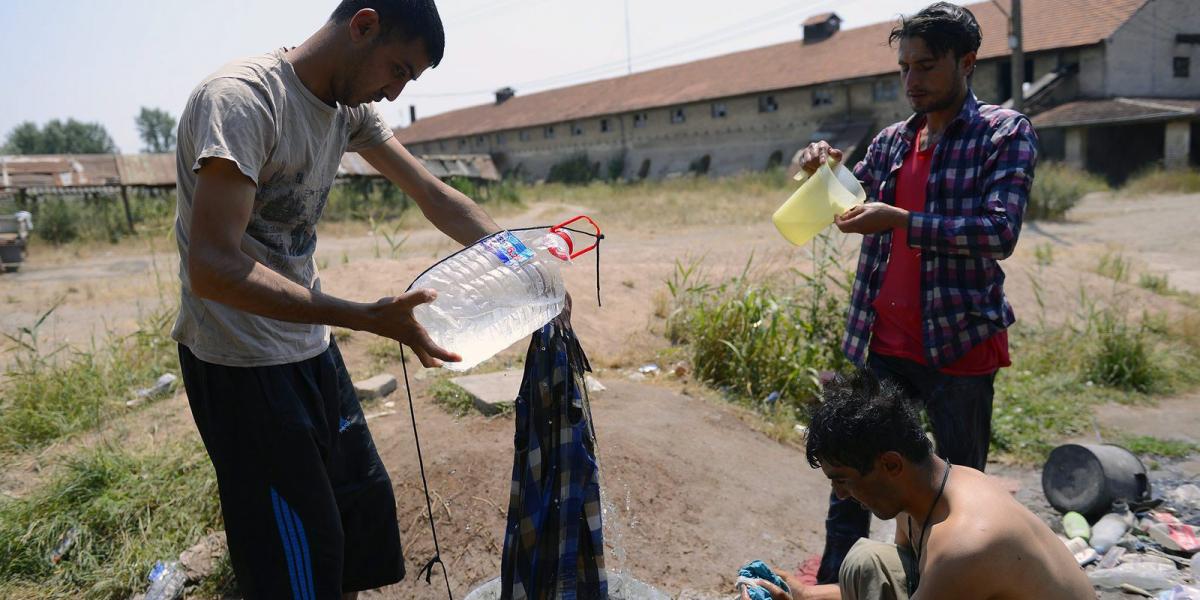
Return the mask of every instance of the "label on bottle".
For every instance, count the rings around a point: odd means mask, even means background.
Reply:
[[[516,236],[509,232],[505,231],[484,240],[482,244],[506,265],[515,268],[531,260],[534,256],[534,252],[523,244]]]

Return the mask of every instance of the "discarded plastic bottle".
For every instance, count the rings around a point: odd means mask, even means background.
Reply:
[[[63,560],[75,543],[78,537],[78,531],[76,527],[72,526],[63,535],[49,557],[49,561],[51,565],[57,565]]]
[[[560,267],[592,249],[595,245],[576,251],[571,237],[564,227],[582,218],[591,224],[599,239],[600,229],[589,217],[580,216],[550,228],[515,232],[504,231],[484,239],[441,261],[417,278],[410,289],[434,289],[438,295],[434,302],[417,306],[413,314],[436,344],[461,356],[462,362],[444,364],[445,369],[466,371],[517,341],[528,336],[559,314],[564,307],[566,291]]]
[[[1104,554],[1124,536],[1131,526],[1134,518],[1127,505],[1123,500],[1113,501],[1112,511],[1101,518],[1092,529],[1090,544],[1099,554]]]
[[[1133,563],[1128,563],[1109,569],[1098,569],[1091,571],[1087,574],[1089,579],[1094,586],[1111,589],[1120,589],[1123,583],[1150,591],[1158,591],[1172,588],[1179,580],[1175,567],[1166,565],[1150,563],[1145,564]]]
[[[175,600],[181,596],[187,581],[186,573],[176,561],[165,563],[158,561],[147,578],[151,582],[143,600]]]
[[[1091,534],[1088,522],[1081,514],[1072,511],[1067,513],[1063,516],[1062,521],[1064,532],[1067,538],[1081,538],[1085,540],[1089,539]]]

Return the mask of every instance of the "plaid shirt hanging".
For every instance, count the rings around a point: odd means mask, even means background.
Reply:
[[[573,331],[556,320],[534,334],[527,354],[524,375],[515,409],[516,417],[515,450],[509,510],[503,550],[501,579],[503,600],[583,600],[606,599],[608,595],[604,563],[599,476],[595,452],[595,439],[583,373],[592,370]]]

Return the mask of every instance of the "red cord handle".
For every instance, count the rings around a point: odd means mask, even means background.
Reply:
[[[568,251],[572,260],[597,247],[601,234],[601,228],[589,217],[584,215],[580,215],[550,228],[550,232],[557,234],[564,238],[568,245]],[[573,250],[573,244],[569,235],[564,234],[560,230],[573,223],[580,220],[585,220],[595,229],[595,240],[593,244],[577,252]]]

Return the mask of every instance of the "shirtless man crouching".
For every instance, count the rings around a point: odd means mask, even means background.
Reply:
[[[806,447],[809,464],[824,471],[839,498],[852,498],[881,519],[897,519],[895,545],[860,538],[841,566],[839,584],[805,587],[788,580],[790,594],[764,581],[757,582],[777,600],[840,599],[986,600],[1093,600],[1097,596],[1070,552],[1049,527],[988,476],[970,467],[951,465],[931,452],[930,444],[911,403],[904,401],[900,390],[878,380],[868,372],[862,371],[827,385],[810,424]]]

